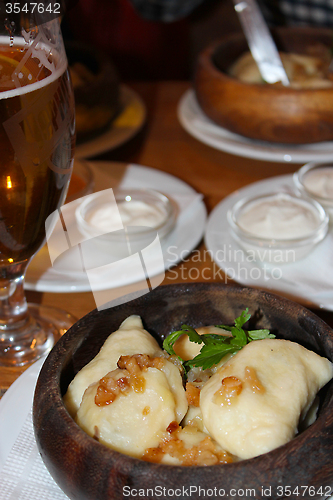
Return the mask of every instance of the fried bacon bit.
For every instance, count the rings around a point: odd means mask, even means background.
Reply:
[[[121,356],[118,361],[117,366],[122,369],[126,369],[130,374],[135,375],[141,372],[147,370],[150,366],[158,369],[162,369],[164,365],[164,360],[162,357],[158,357],[152,358],[148,355],[144,354],[137,354],[132,356]]]
[[[145,391],[145,379],[142,375],[142,372],[147,370],[150,366],[158,369],[162,369],[164,365],[164,359],[159,357],[152,358],[144,353],[131,356],[121,356],[118,361],[117,365],[119,369],[123,370],[124,375],[117,380],[112,376],[112,372],[101,379],[98,386],[95,397],[95,404],[98,406],[103,406],[111,404],[116,399],[118,395],[127,393],[131,390],[138,393]]]
[[[143,460],[146,461],[156,463],[161,463],[162,459],[163,459],[164,453],[162,450],[162,449],[156,447],[154,448],[148,448],[144,453],[142,457]]]
[[[225,405],[231,405],[233,400],[241,393],[243,386],[241,380],[234,376],[230,376],[222,379],[221,388],[215,392],[213,400],[214,404]]]
[[[95,404],[98,406],[103,406],[111,404],[116,398],[120,392],[123,381],[119,386],[115,379],[111,377],[106,376],[99,380],[99,385],[96,392],[95,399]]]
[[[190,382],[186,382],[186,396],[188,404],[197,407],[199,407],[200,399],[200,389]]]
[[[178,433],[181,428],[177,423],[178,428],[174,431],[172,431],[166,439],[162,440],[159,446],[155,448],[148,448],[145,452],[142,457],[143,460],[156,463],[161,463],[165,455],[167,454],[174,458],[178,459],[181,464],[185,466],[191,466],[195,465],[204,466],[214,465],[220,463],[230,463],[233,461],[231,456],[226,452],[219,450],[209,436],[205,437],[200,443],[189,448],[186,448],[184,442],[178,437]],[[169,425],[168,429],[173,422]]]
[[[256,370],[252,367],[247,366],[246,368],[245,366],[245,381],[248,382],[252,390],[252,392],[257,393],[263,393],[265,392],[265,388],[261,383],[257,376]]]
[[[144,416],[148,415],[150,412],[150,408],[151,407],[147,406],[143,409],[143,412],[142,412]]]
[[[175,421],[172,421],[169,425],[166,430],[169,434],[171,434],[179,430],[180,428],[179,424]]]
[[[121,377],[117,380],[117,384],[120,390],[121,391],[125,391],[128,387],[129,389],[129,382],[127,378],[125,377]]]

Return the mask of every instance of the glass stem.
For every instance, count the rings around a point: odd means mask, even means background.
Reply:
[[[0,352],[4,353],[9,358],[9,364],[12,364],[11,357],[17,357],[17,352],[23,349],[22,358],[24,358],[26,352],[30,352],[36,342],[36,338],[31,334],[36,331],[36,323],[29,313],[24,291],[24,281],[26,268],[29,260],[5,267],[0,267]]]
[[[13,330],[22,328],[29,320],[27,301],[26,300],[24,290],[24,284],[25,272],[28,262],[28,260],[20,263],[5,267],[0,268],[0,329],[1,341],[8,331],[8,335],[12,334]]]
[[[28,305],[24,293],[24,281],[26,268],[29,260],[6,267],[0,268],[0,364],[6,366],[20,366],[33,361],[50,350],[54,343],[54,338],[53,331],[49,329],[50,323],[38,317],[38,306]]]

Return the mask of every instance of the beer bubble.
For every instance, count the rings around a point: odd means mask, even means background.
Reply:
[[[37,166],[40,164],[40,159],[37,157],[33,159],[33,163],[36,167]]]

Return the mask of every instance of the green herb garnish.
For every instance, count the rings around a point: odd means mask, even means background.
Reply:
[[[170,334],[163,342],[163,347],[166,352],[171,355],[175,354],[173,346],[177,339],[183,334],[187,334],[191,342],[200,344],[204,344],[198,355],[191,360],[185,361],[180,358],[186,371],[194,366],[206,369],[220,362],[223,357],[228,354],[234,354],[241,349],[248,343],[255,340],[259,340],[267,338],[275,338],[275,335],[270,333],[268,329],[252,330],[247,331],[242,328],[245,323],[249,320],[251,316],[248,312],[248,307],[239,317],[235,319],[234,326],[222,325],[215,325],[219,328],[230,331],[231,337],[213,334],[207,334],[199,335],[193,327],[186,325],[182,325],[181,329]]]

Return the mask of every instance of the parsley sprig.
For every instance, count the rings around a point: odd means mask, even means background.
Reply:
[[[267,338],[275,338],[275,335],[270,333],[268,329],[250,330],[245,330],[241,327],[251,318],[247,307],[234,322],[234,326],[222,325],[215,325],[219,328],[230,331],[231,336],[226,336],[214,334],[207,334],[199,335],[193,327],[183,324],[181,329],[170,334],[163,342],[163,347],[166,352],[171,355],[176,355],[173,346],[178,338],[183,334],[187,334],[191,342],[203,344],[199,354],[191,360],[185,361],[180,358],[186,371],[194,366],[203,368],[204,370],[220,362],[222,358],[228,354],[234,354],[240,350],[248,343],[255,340],[259,340]]]

